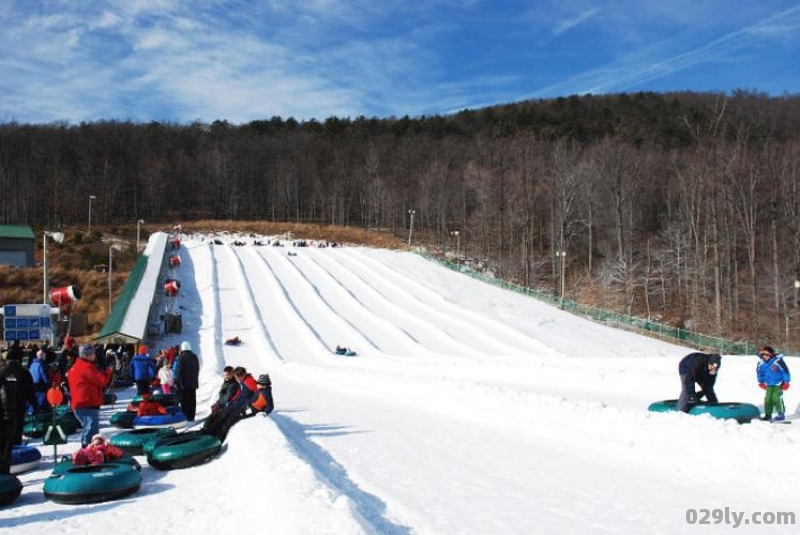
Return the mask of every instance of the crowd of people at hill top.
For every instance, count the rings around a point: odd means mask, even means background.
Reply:
[[[40,348],[34,345],[24,348],[16,341],[3,353],[0,362],[0,475],[9,473],[13,446],[23,444],[23,431],[26,415],[50,412],[54,406],[66,401],[81,426],[81,448],[72,456],[75,464],[93,464],[119,458],[121,451],[111,446],[99,432],[100,407],[104,404],[104,394],[117,378],[133,381],[142,400],[138,405],[141,412],[165,413],[151,397],[153,393],[175,394],[188,422],[196,420],[196,392],[199,386],[200,361],[188,341],[161,351],[153,358],[148,353],[147,346],[140,345],[131,359],[124,347],[108,348],[87,344],[79,346],[67,338],[58,353],[46,344]],[[224,441],[230,428],[239,420],[259,414],[269,414],[274,406],[269,375],[263,374],[256,380],[243,368],[225,367],[222,388],[209,416],[205,421],[202,430]],[[25,353],[35,356],[23,365]]]

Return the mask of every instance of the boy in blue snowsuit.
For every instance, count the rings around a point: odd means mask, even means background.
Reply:
[[[783,391],[788,390],[791,378],[788,367],[780,354],[775,354],[773,347],[765,346],[759,352],[760,360],[757,366],[757,378],[760,388],[765,389],[765,399],[764,403],[765,413],[761,420],[771,420],[774,409],[777,413],[775,421],[785,421],[785,407],[783,399]]]

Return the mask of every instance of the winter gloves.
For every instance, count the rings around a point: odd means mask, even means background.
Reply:
[[[790,383],[786,382],[784,382],[781,387],[783,391],[785,391],[789,389],[790,385]]]
[[[759,387],[762,389],[766,390],[767,386],[765,383],[759,383]]]

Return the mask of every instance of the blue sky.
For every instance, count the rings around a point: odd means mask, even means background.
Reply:
[[[800,1],[686,0],[418,0],[0,0],[0,122],[42,123],[111,120],[189,122],[223,120],[238,124],[274,116],[310,119],[433,115],[523,100],[592,93],[755,90],[777,96],[800,93]]]

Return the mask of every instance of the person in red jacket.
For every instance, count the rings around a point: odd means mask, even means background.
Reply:
[[[109,444],[104,436],[100,434],[97,434],[92,437],[91,443],[87,447],[77,450],[72,457],[72,461],[75,466],[96,465],[121,459],[125,455],[121,449]]]
[[[142,394],[142,398],[137,407],[137,416],[144,416],[167,415],[168,413],[167,409],[160,403],[152,399],[152,395],[149,393]]]
[[[76,417],[81,424],[81,447],[85,448],[90,444],[91,438],[99,432],[99,420],[100,408],[103,402],[103,395],[105,387],[109,381],[112,373],[111,369],[100,369],[96,364],[96,357],[93,345],[86,344],[81,346],[79,350],[78,358],[67,374],[67,378],[71,399],[71,406]]]

